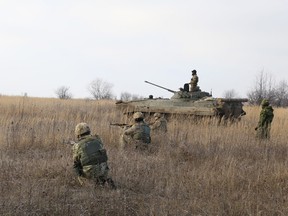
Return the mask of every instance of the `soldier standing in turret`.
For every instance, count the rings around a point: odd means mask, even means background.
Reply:
[[[269,139],[270,137],[271,124],[274,117],[273,111],[274,111],[268,100],[264,99],[261,104],[262,108],[262,109],[260,113],[259,121],[257,126],[255,129],[257,132],[257,136],[262,139]]]
[[[190,83],[191,88],[190,86],[190,92],[193,92],[198,91],[199,87],[197,87],[197,86],[199,79],[197,75],[197,71],[196,70],[192,70],[192,77]]]

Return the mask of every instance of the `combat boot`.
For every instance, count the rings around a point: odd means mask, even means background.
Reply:
[[[103,187],[105,183],[105,179],[103,177],[99,177],[95,179],[95,183],[97,187],[98,186]]]
[[[116,185],[115,185],[113,180],[111,179],[113,178],[108,178],[107,181],[108,186],[112,189],[115,190],[116,189]]]

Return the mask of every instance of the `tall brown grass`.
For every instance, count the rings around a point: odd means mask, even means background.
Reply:
[[[0,164],[1,168],[0,177],[1,184],[0,189],[0,215],[130,215],[269,215],[288,215],[288,148],[287,143],[288,113],[287,109],[275,109],[275,118],[273,122],[270,141],[261,141],[255,138],[255,128],[260,110],[256,107],[244,107],[247,114],[239,123],[226,126],[216,124],[209,120],[198,123],[188,119],[171,119],[168,126],[169,132],[166,136],[153,135],[153,150],[149,153],[139,153],[129,149],[123,153],[118,150],[118,140],[122,129],[108,126],[110,122],[128,122],[121,113],[117,112],[113,101],[64,100],[20,97],[1,97],[0,98]],[[72,169],[71,145],[65,144],[67,140],[74,139],[74,128],[78,122],[87,122],[93,131],[101,136],[108,152],[110,173],[119,189],[99,188],[88,182],[81,188]]]

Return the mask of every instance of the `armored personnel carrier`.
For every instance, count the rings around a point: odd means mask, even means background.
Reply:
[[[144,81],[147,83],[166,90],[174,94],[170,99],[162,98],[154,98],[150,94],[149,98],[141,99],[140,100],[124,101],[121,100],[116,102],[116,107],[120,110],[125,114],[129,115],[135,112],[139,111],[150,115],[157,112],[165,114],[168,117],[172,115],[186,115],[198,117],[216,117],[220,119],[235,121],[233,120],[240,120],[241,116],[246,114],[243,108],[243,103],[249,100],[245,98],[232,99],[220,98],[213,98],[211,94],[207,92],[201,91],[199,87],[198,90],[194,92],[189,92],[189,84],[185,84],[184,88],[180,88],[180,91],[175,91],[150,82]]]

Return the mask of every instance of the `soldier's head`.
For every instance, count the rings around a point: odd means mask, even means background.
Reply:
[[[154,113],[154,115],[153,115],[155,119],[157,119],[161,118],[162,114],[161,116],[161,113]]]
[[[192,75],[196,75],[197,73],[197,71],[196,70],[192,70]]]
[[[91,133],[90,128],[87,123],[82,122],[82,123],[77,124],[75,128],[75,134],[79,139],[82,136],[89,135]]]
[[[137,122],[143,121],[144,117],[142,112],[135,112],[133,115],[133,119]]]
[[[267,99],[263,99],[261,103],[261,105],[263,108],[269,106],[270,104],[268,100]]]

